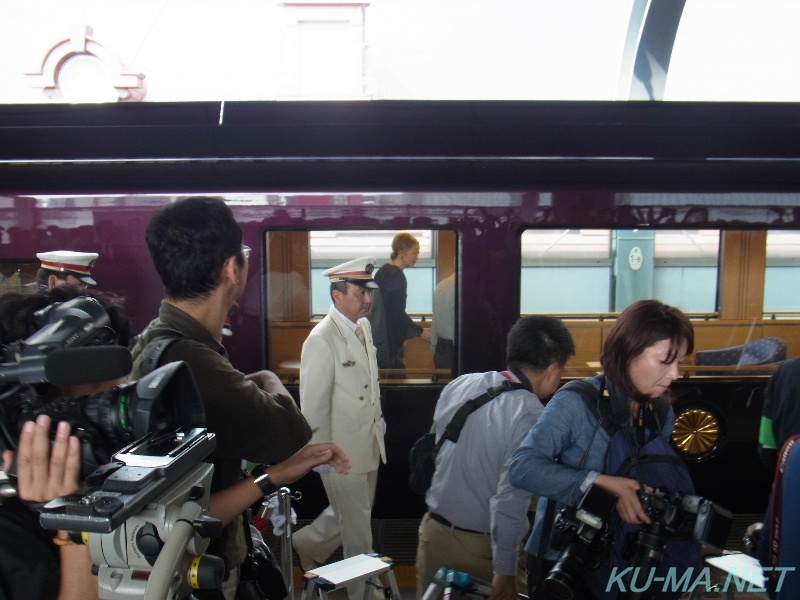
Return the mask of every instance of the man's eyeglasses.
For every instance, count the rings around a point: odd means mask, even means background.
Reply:
[[[249,259],[250,253],[251,253],[251,249],[248,245],[243,244],[241,248],[241,253],[245,260]]]

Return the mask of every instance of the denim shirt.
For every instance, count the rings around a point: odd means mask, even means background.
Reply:
[[[610,437],[600,425],[593,412],[577,391],[561,390],[555,394],[511,458],[509,477],[511,484],[541,497],[538,504],[532,533],[526,545],[526,552],[538,556],[543,529],[546,506],[545,497],[558,501],[557,507],[577,505],[585,492],[603,470]],[[674,412],[670,409],[661,436],[670,437],[674,423]],[[544,558],[548,560],[556,560],[561,552],[548,548]],[[587,378],[599,391],[600,377]]]

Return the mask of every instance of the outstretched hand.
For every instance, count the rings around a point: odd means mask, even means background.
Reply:
[[[299,479],[305,475],[313,468],[323,464],[328,464],[339,473],[345,474],[350,471],[351,465],[348,457],[342,449],[337,444],[330,442],[308,443],[288,459],[269,468],[270,480],[276,485],[287,485]]]
[[[19,438],[17,453],[17,487],[20,498],[27,501],[46,502],[58,497],[73,493],[80,487],[81,463],[80,445],[77,437],[70,435],[70,424],[60,421],[51,447],[50,433],[51,419],[46,415],[39,415],[35,422],[29,421],[25,423]],[[7,451],[3,456],[4,461],[13,459],[13,453]]]

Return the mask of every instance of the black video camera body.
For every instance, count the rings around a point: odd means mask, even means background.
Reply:
[[[26,421],[35,420],[40,413],[51,416],[54,434],[58,421],[66,421],[71,425],[71,433],[81,441],[82,474],[84,478],[100,466],[109,462],[113,453],[150,433],[168,429],[201,427],[205,425],[205,412],[189,366],[179,360],[162,366],[140,379],[119,385],[105,392],[76,398],[67,398],[51,402],[25,401],[19,408],[16,419],[17,437]]]
[[[72,434],[81,439],[82,471],[83,477],[109,461],[114,452],[150,433],[168,429],[204,427],[205,411],[189,366],[179,361],[165,365],[136,381],[128,382],[102,393],[47,402],[43,400],[41,384],[57,387],[117,380],[128,375],[132,367],[132,357],[126,347],[109,345],[115,334],[109,327],[110,318],[98,300],[90,297],[78,297],[62,303],[55,303],[36,313],[36,324],[41,328],[26,339],[18,341],[5,347],[0,365],[0,449],[16,450],[19,435],[26,421],[35,420],[41,413],[50,416],[53,423],[53,438],[58,421],[67,421],[71,426]]]

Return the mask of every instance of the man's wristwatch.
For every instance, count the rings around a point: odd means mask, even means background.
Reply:
[[[261,464],[252,469],[252,473],[255,477],[254,483],[261,489],[263,496],[268,496],[278,490],[279,488],[270,481],[269,476],[266,470],[268,466]]]

